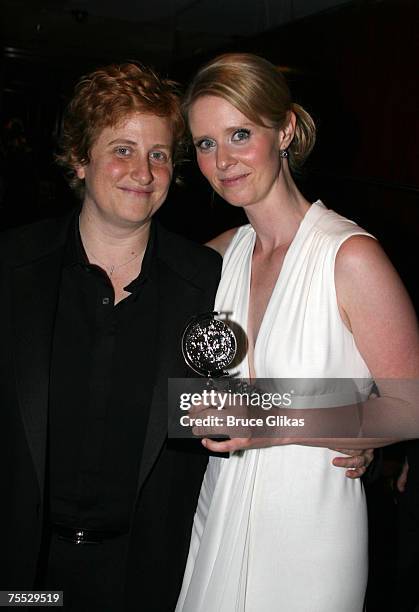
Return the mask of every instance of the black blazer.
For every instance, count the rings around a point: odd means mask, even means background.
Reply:
[[[50,357],[64,246],[71,217],[46,221],[7,232],[0,237],[0,319],[3,328],[0,343],[0,485],[2,489],[0,508],[0,589],[31,589],[34,582],[42,537],[46,463]],[[194,244],[157,226],[159,293],[159,365],[139,474],[136,504],[133,509],[129,561],[127,568],[127,609],[145,609],[149,612],[173,610],[181,581],[188,548],[193,515],[207,458],[198,441],[167,440],[167,378],[187,375],[180,349],[181,333],[188,319],[195,314],[212,310],[222,259],[211,250]]]

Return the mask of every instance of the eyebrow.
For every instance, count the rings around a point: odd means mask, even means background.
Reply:
[[[117,138],[110,141],[109,140],[108,145],[110,145],[118,143],[129,144],[134,145],[138,144],[136,142],[128,139],[121,138]]]
[[[233,132],[237,130],[244,129],[248,129],[253,126],[257,125],[252,122],[245,122],[238,125],[225,128],[224,132]],[[203,136],[199,136],[193,137],[194,142],[195,141],[208,138],[208,139],[212,139],[214,138],[208,135],[201,135]]]
[[[109,142],[108,141],[108,146],[115,144],[127,144],[135,146],[138,144],[137,141],[129,140],[131,139],[120,138],[116,138]],[[167,144],[163,144],[158,143],[154,144],[153,144],[151,148],[162,148],[166,149],[171,150],[172,146]]]

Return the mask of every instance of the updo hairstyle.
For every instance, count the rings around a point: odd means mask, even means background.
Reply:
[[[315,143],[316,131],[314,122],[309,114],[298,104],[292,102],[290,91],[285,79],[279,70],[267,60],[249,53],[229,53],[217,57],[201,68],[191,82],[186,92],[183,104],[184,113],[186,118],[192,104],[200,97],[208,95],[220,97],[230,103],[255,124],[267,127],[281,128],[286,122],[290,110],[296,114],[296,124],[294,137],[288,148],[290,170],[294,171],[300,168],[309,155]]]

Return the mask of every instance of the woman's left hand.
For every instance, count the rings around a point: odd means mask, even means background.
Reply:
[[[346,468],[345,476],[352,479],[359,478],[364,475],[369,466],[373,460],[374,456],[374,449],[358,450],[339,449],[335,448],[334,450],[349,456],[346,457],[335,457],[332,461],[333,465],[337,467]]]
[[[206,438],[202,439],[202,443],[208,451],[224,453],[257,448],[264,448],[288,443],[293,441],[285,438],[280,439],[274,438],[261,438],[257,439],[249,437],[250,438],[235,438],[228,440],[219,441]],[[332,463],[334,466],[346,469],[345,476],[349,478],[354,479],[362,477],[373,460],[374,456],[374,449],[356,450],[334,448],[333,450],[349,456],[341,456],[333,458]]]

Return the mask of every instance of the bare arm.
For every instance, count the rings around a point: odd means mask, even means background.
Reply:
[[[356,345],[368,366],[382,396],[364,403],[362,431],[364,436],[388,435],[387,441],[384,437],[381,444],[376,441],[373,446],[384,445],[396,440],[417,437],[419,433],[419,400],[417,396],[419,375],[419,337],[417,321],[411,301],[399,276],[378,243],[369,237],[355,236],[344,243],[338,253],[336,261],[335,274],[336,291],[342,319],[353,334]]]
[[[206,243],[206,245],[214,249],[223,257],[231,241],[237,230],[237,228],[233,228],[224,232]]]
[[[354,414],[361,408],[361,435],[346,438],[324,437],[252,439],[238,438],[223,442],[206,441],[207,448],[222,452],[254,447],[294,443],[315,446],[358,449],[384,446],[401,439],[419,437],[419,404],[417,393],[419,374],[419,334],[414,310],[403,284],[386,256],[376,241],[366,236],[354,236],[343,244],[337,256],[335,271],[336,290],[339,307],[343,321],[353,334],[357,346],[378,385],[381,397],[365,401],[362,406],[353,406]],[[314,422],[316,411],[310,410],[305,412]],[[291,417],[297,416],[294,410],[280,412]],[[333,420],[334,409],[328,409],[328,420]],[[334,418],[339,419],[337,411]]]
[[[337,297],[342,318],[347,327],[352,331],[357,346],[375,379],[398,378],[419,378],[419,337],[416,316],[410,299],[397,273],[378,243],[369,237],[355,235],[343,244],[336,257],[335,276]]]

